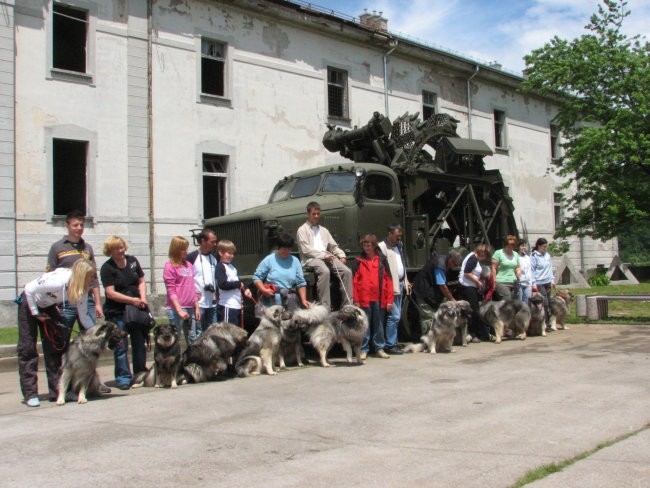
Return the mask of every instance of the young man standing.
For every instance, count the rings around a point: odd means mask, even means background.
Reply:
[[[215,232],[210,229],[203,229],[198,237],[199,243],[199,248],[187,255],[186,259],[193,264],[194,270],[194,280],[197,293],[199,297],[199,305],[201,316],[200,324],[201,330],[197,330],[196,333],[198,335],[213,323],[217,321],[217,296],[216,269],[218,261],[214,253],[217,243],[217,237]]]
[[[402,238],[403,240],[403,230],[400,224],[393,224],[388,227],[388,231],[386,239],[377,245],[387,259],[393,283],[394,300],[392,310],[387,315],[385,339],[386,339],[385,350],[388,354],[402,354],[403,352],[398,347],[398,328],[401,316],[402,305],[404,296],[410,294],[411,285],[408,280],[406,272],[406,261],[403,249]]]
[[[320,205],[316,202],[310,202],[307,206],[307,221],[297,230],[297,241],[302,265],[314,268],[317,278],[317,289],[319,301],[331,309],[330,284],[330,274],[333,273],[340,278],[342,284],[341,295],[341,306],[352,304],[352,272],[346,265],[346,256],[344,251],[340,248],[327,229],[319,224],[321,213]]]

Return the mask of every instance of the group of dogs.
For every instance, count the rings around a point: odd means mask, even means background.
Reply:
[[[288,365],[304,366],[305,357],[302,340],[305,335],[319,357],[320,366],[329,367],[328,354],[337,343],[345,350],[347,364],[362,364],[361,346],[368,327],[368,318],[361,308],[348,304],[333,313],[324,305],[316,304],[309,308],[290,311],[279,305],[266,308],[258,326],[250,336],[241,327],[228,323],[215,323],[208,327],[185,351],[181,350],[179,331],[174,325],[165,323],[154,327],[154,362],[151,368],[135,375],[132,387],[165,387],[176,388],[179,384],[204,382],[234,375],[245,377],[263,373],[274,375]],[[107,348],[113,349],[128,335],[113,322],[102,322],[78,336],[65,354],[58,389],[57,405],[63,405],[68,387],[78,393],[78,403],[87,403],[87,393],[98,393],[100,383],[96,370],[100,355]],[[542,295],[533,292],[528,304],[519,300],[491,301],[480,305],[479,317],[494,330],[494,342],[499,343],[505,338],[523,339],[531,335],[547,335]],[[468,323],[472,316],[472,310],[468,301],[443,302],[427,324],[419,343],[408,345],[404,352],[452,352],[454,345],[466,346]],[[549,298],[550,329],[563,329],[572,294],[558,291],[555,297]]]

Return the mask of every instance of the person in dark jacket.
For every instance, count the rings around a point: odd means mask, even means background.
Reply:
[[[392,310],[394,297],[393,288],[393,282],[385,256],[378,249],[378,240],[374,234],[367,234],[361,238],[362,254],[356,260],[354,267],[353,284],[353,303],[363,309],[368,318],[369,327],[361,347],[361,360],[365,359],[370,349],[370,341],[372,341],[376,357],[385,359],[391,357],[384,351],[385,345],[385,339],[383,325],[385,313]]]

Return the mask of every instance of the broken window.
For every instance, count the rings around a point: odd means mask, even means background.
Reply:
[[[494,110],[494,126],[495,146],[496,148],[505,149],[507,148],[506,135],[505,127],[506,125],[506,119],[505,112],[500,110]]]
[[[218,96],[225,97],[225,64],[226,44],[208,39],[201,39],[201,93]]]
[[[348,76],[347,71],[330,67],[328,67],[328,114],[330,117],[343,118],[348,118],[348,85],[347,87]]]
[[[88,142],[84,141],[61,139],[53,139],[53,151],[52,155],[53,169],[53,214],[59,216],[64,215],[73,210],[79,210],[86,214],[87,176],[87,164]]]
[[[88,20],[88,12],[57,3],[53,4],[53,40],[52,50],[53,56],[52,63],[54,68],[82,73],[86,73],[87,63],[87,42]]]
[[[203,185],[203,218],[206,219],[225,215],[226,211],[227,156],[209,154],[203,153],[203,171],[202,175]]]
[[[422,120],[425,121],[432,116],[436,114],[436,110],[437,96],[435,93],[427,91],[422,91]]]

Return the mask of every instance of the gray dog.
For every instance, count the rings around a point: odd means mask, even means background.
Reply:
[[[275,305],[266,309],[262,318],[258,326],[248,339],[246,347],[241,353],[236,363],[235,368],[238,376],[245,377],[253,375],[257,375],[264,371],[269,375],[273,375],[277,374],[274,368],[274,364],[283,364],[284,360],[281,356],[281,324],[284,311],[283,307],[279,305]]]
[[[427,352],[434,354],[437,352],[453,352],[452,345],[457,332],[457,328],[460,324],[460,309],[455,302],[445,302],[440,305],[438,309],[434,314],[429,324],[426,332],[420,339],[420,343],[410,345],[405,348],[405,352]]]
[[[527,333],[528,336],[546,336],[545,314],[544,307],[544,299],[540,292],[533,292],[528,300],[531,316]]]
[[[227,371],[233,357],[238,357],[240,352],[244,349],[248,335],[246,331],[240,327],[229,323],[214,323],[202,332],[183,354],[182,361],[182,366],[185,378],[190,382],[197,383],[206,382]]]
[[[565,329],[568,330],[568,327],[564,323],[565,318],[569,313],[569,306],[573,299],[573,294],[567,290],[556,290],[556,296],[549,298],[549,314],[550,330],[561,330]]]
[[[166,387],[177,388],[178,384],[178,377],[181,365],[181,349],[179,339],[179,333],[175,325],[166,323],[155,326],[153,331],[154,335],[154,364],[149,370],[138,373],[134,378],[133,385],[133,389],[141,386],[152,387]]]
[[[327,360],[328,353],[336,343],[340,343],[346,353],[347,364],[353,364],[353,351],[358,364],[363,364],[361,357],[361,345],[368,327],[368,322],[366,314],[361,308],[351,305],[345,305],[340,311],[331,313],[323,322],[310,326],[308,330],[310,342],[319,355],[321,366],[326,367],[330,366]]]
[[[525,340],[531,314],[529,306],[520,300],[504,300],[502,301],[493,301],[487,302],[481,305],[479,311],[480,318],[486,323],[494,328],[496,338],[495,342],[500,344],[505,334],[506,330],[510,330],[517,339]]]
[[[65,395],[69,385],[72,385],[72,389],[78,393],[78,404],[87,403],[87,392],[98,393],[99,380],[96,369],[100,355],[107,347],[113,349],[123,340],[127,337],[127,333],[111,322],[104,322],[94,326],[78,336],[70,346],[63,359],[62,372],[59,382],[58,389],[57,405],[65,405]]]

